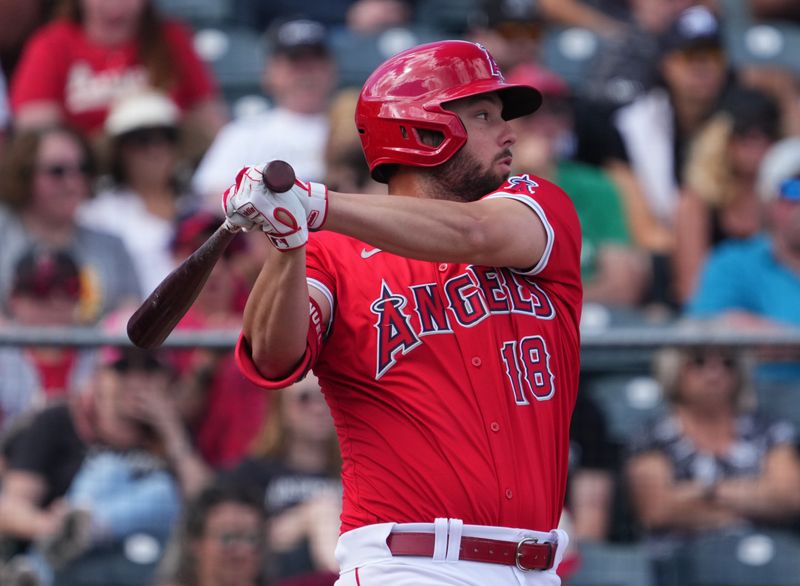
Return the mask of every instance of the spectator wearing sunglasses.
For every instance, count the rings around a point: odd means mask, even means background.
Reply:
[[[59,347],[28,346],[30,347],[0,347],[0,432],[11,429],[14,421],[64,396],[84,391],[94,367],[94,351]],[[68,252],[31,248],[17,261],[11,291],[6,307],[10,326],[44,327],[49,326],[75,326],[78,322],[83,285],[79,266]]]
[[[701,346],[682,349],[666,348],[656,356],[654,370],[667,401],[667,413],[647,426],[632,443],[626,469],[633,504],[654,560],[666,562],[682,541],[699,534],[746,526],[773,527],[790,525],[800,512],[800,460],[794,446],[796,434],[792,424],[754,413],[750,360],[747,356],[720,348]]]
[[[170,247],[175,231],[175,222],[187,202],[186,192],[179,179],[182,161],[178,146],[181,113],[176,104],[165,94],[153,91],[130,94],[114,103],[105,122],[105,132],[109,141],[110,186],[98,193],[97,197],[85,202],[79,211],[80,220],[90,226],[109,231],[122,239],[133,258],[140,286],[144,294],[148,294],[175,266]]]
[[[77,221],[77,208],[91,196],[95,165],[87,143],[78,133],[65,127],[56,126],[40,130],[17,133],[11,143],[0,178],[0,298],[7,299],[15,262],[24,251],[34,245],[44,248],[67,249],[78,261],[87,286],[81,319],[87,323],[93,323],[114,310],[137,302],[141,297],[141,291],[135,276],[132,260],[123,242],[113,234],[84,226]]]
[[[800,211],[800,138],[794,137],[779,141],[766,154],[759,169],[757,188],[764,207],[765,231],[747,240],[723,243],[711,254],[700,275],[698,286],[688,305],[688,316],[695,318],[721,320],[728,324],[754,328],[772,328],[789,325],[800,326]]]
[[[159,586],[265,586],[267,582],[263,575],[266,521],[260,495],[235,484],[219,483],[208,487],[189,502],[175,542],[176,568],[172,577],[166,575],[171,572],[164,569],[160,571],[161,577],[155,583]]]
[[[278,582],[285,579],[307,580],[320,585],[332,585],[339,574],[333,554],[338,536],[339,517],[341,509],[340,457],[332,419],[327,409],[324,396],[314,375],[309,373],[305,378],[276,394],[261,433],[254,443],[253,455],[222,476],[225,481],[253,487],[262,495],[269,526],[267,544],[272,555],[269,566],[272,579]]]

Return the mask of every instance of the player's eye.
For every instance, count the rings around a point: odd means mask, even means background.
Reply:
[[[476,117],[480,119],[485,121],[489,120],[490,114],[486,111],[482,111],[477,113]]]

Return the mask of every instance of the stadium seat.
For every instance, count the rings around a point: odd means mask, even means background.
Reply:
[[[732,63],[736,67],[747,65],[761,65],[782,67],[800,74],[800,26],[789,22],[766,20],[753,20],[746,2],[739,0],[721,0],[721,6],[724,19],[723,29],[726,48]]]
[[[693,540],[675,561],[685,566],[688,575],[684,586],[797,586],[800,582],[800,540],[794,534],[772,531],[766,532],[749,531],[740,533],[709,536]]]
[[[800,431],[800,386],[786,382],[779,384],[773,384],[766,382],[756,382],[755,388],[757,407],[758,411],[772,418],[785,420],[792,423]]]
[[[175,18],[184,22],[195,28],[199,28],[211,26],[223,26],[231,16],[231,0],[156,0],[155,3],[161,14]]]
[[[463,35],[470,27],[477,16],[483,13],[482,0],[418,0],[415,7],[415,20],[421,25],[439,30],[450,35]]]
[[[569,586],[655,586],[655,580],[648,556],[640,544],[616,544],[586,543],[580,545],[580,565],[576,574],[569,579]]]
[[[194,46],[200,56],[211,68],[227,101],[231,103],[246,95],[263,95],[261,80],[266,58],[266,49],[261,37],[248,29],[237,27],[223,27],[221,28],[206,28],[196,31],[194,38]]]
[[[331,39],[331,45],[337,62],[340,87],[360,87],[372,71],[389,57],[395,54],[418,44],[442,39],[439,34],[428,29],[415,27],[401,27],[391,29],[375,35],[365,35],[355,34],[346,29],[339,29],[332,32]]]
[[[541,43],[541,55],[544,66],[555,72],[567,81],[573,89],[578,90],[586,78],[587,71],[598,51],[602,50],[602,41],[599,36],[587,29],[576,27],[565,28],[549,27],[544,33]]]
[[[586,388],[606,417],[610,438],[625,446],[635,434],[648,422],[666,412],[666,406],[662,398],[661,390],[657,382],[649,376],[638,374],[593,374],[586,377]]]

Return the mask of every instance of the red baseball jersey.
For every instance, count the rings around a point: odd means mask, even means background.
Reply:
[[[10,100],[13,111],[26,104],[39,101],[53,101],[61,104],[66,122],[84,132],[90,134],[101,130],[109,109],[115,100],[148,86],[149,76],[140,58],[138,41],[132,41],[116,47],[105,47],[92,42],[80,25],[62,20],[56,20],[37,31],[26,45],[10,85]],[[175,22],[169,21],[163,24],[163,34],[169,47],[175,78],[170,88],[170,96],[183,109],[187,109],[217,93],[216,82],[194,50],[189,29]]]
[[[332,412],[342,448],[344,497],[341,531],[380,522],[431,522],[438,517],[462,518],[467,523],[548,531],[557,526],[562,509],[567,475],[570,419],[577,393],[579,370],[579,326],[582,298],[579,260],[581,243],[579,221],[570,199],[560,188],[538,177],[514,176],[488,198],[511,198],[526,206],[543,221],[549,239],[540,263],[528,271],[413,260],[390,254],[346,236],[328,232],[315,233],[307,246],[308,283],[323,292],[332,306],[332,322],[313,366]],[[299,375],[295,372],[282,381],[267,381],[259,375],[241,338],[236,356],[245,375],[268,389],[285,386]]]

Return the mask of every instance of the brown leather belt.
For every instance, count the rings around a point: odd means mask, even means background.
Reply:
[[[458,559],[461,560],[517,566],[522,571],[539,570],[547,570],[552,568],[555,556],[555,544],[538,541],[533,538],[525,538],[517,542],[506,541],[462,536]],[[434,552],[435,537],[434,533],[391,533],[387,539],[387,546],[394,556],[409,556],[432,557]]]

